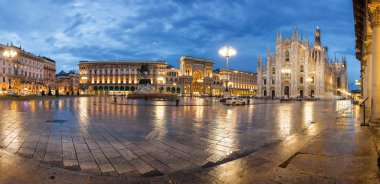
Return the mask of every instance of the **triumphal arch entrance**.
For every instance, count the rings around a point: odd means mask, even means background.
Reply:
[[[209,59],[197,58],[189,56],[182,56],[179,62],[180,68],[179,74],[180,78],[180,85],[182,85],[182,95],[187,96],[211,96],[212,92],[212,72],[213,62]]]

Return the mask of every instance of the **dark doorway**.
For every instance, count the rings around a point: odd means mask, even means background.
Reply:
[[[300,96],[301,98],[305,95],[304,94],[303,90],[300,90]]]
[[[264,91],[264,95],[266,98],[267,94],[267,91],[265,89]]]
[[[289,97],[289,86],[285,86],[284,89],[284,95]]]
[[[272,90],[272,98],[276,97],[275,96],[275,90]]]
[[[314,90],[311,90],[310,97],[314,97]]]

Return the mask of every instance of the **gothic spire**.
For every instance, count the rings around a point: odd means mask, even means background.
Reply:
[[[316,46],[320,46],[321,44],[321,32],[319,27],[317,26],[315,33],[315,40],[314,45]]]

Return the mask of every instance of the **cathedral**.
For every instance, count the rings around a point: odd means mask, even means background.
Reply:
[[[287,38],[283,40],[281,33],[277,33],[275,52],[271,55],[269,47],[265,64],[260,55],[258,58],[257,75],[258,97],[285,98],[283,97],[298,98],[296,97],[310,98],[331,99],[338,96],[347,96],[348,92],[348,87],[346,58],[343,55],[341,63],[337,59],[329,60],[328,53],[328,48],[321,44],[321,31],[317,26],[315,33],[315,38],[314,45],[309,45],[309,41],[306,39],[299,40],[298,31],[293,31],[291,39]]]

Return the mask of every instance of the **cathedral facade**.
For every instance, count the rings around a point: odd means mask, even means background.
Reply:
[[[314,45],[310,46],[308,40],[299,39],[297,31],[294,31],[291,38],[282,39],[281,33],[277,33],[275,53],[271,55],[269,48],[266,61],[264,64],[261,56],[258,57],[257,76],[258,97],[264,97],[281,98],[285,97],[298,98],[296,97],[313,98],[330,99],[336,96],[347,96],[348,92],[347,68],[345,56],[342,57],[342,61],[334,60],[329,60],[327,47],[323,46],[321,42],[321,30],[317,27],[315,34],[315,38]]]

